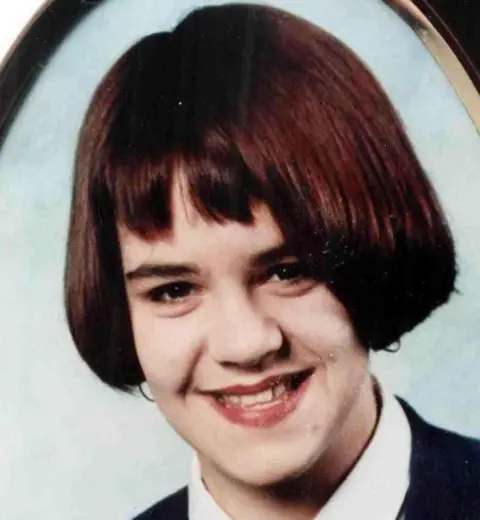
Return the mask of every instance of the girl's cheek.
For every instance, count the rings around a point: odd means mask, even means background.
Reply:
[[[196,371],[194,365],[198,357],[198,350],[201,342],[193,333],[194,329],[191,324],[169,323],[158,323],[164,320],[157,320],[156,326],[151,323],[139,331],[135,338],[139,360],[152,391],[175,391],[183,386],[187,378]]]

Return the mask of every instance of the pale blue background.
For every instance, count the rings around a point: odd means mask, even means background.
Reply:
[[[67,331],[62,306],[62,275],[75,137],[92,91],[110,64],[132,43],[146,33],[170,27],[197,2],[148,0],[109,0],[86,19],[64,43],[46,67],[13,126],[0,158],[0,350],[0,517],[7,519],[84,519],[123,520],[184,483],[188,477],[190,453],[152,405],[142,399],[118,394],[99,383],[78,358]],[[460,294],[416,331],[405,337],[400,354],[375,356],[374,368],[388,387],[406,397],[430,421],[480,437],[479,321],[480,299],[479,179],[480,137],[439,68],[411,30],[381,0],[279,0],[274,4],[305,16],[339,36],[363,57],[381,80],[402,115],[422,161],[433,180],[446,207],[458,246],[461,275],[458,284]]]

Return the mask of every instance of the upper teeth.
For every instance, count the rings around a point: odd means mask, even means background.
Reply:
[[[227,404],[239,406],[246,406],[246,407],[255,405],[268,403],[272,401],[285,393],[287,390],[286,386],[284,382],[279,382],[274,386],[256,394],[242,395],[223,394],[220,399]]]

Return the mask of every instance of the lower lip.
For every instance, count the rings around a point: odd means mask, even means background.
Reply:
[[[275,426],[295,411],[308,387],[311,377],[310,375],[306,380],[303,381],[297,390],[293,392],[289,392],[287,396],[280,397],[269,405],[263,405],[260,407],[243,408],[236,406],[226,406],[222,404],[214,398],[211,399],[211,403],[214,409],[218,412],[231,423],[247,427],[256,428],[267,428]]]

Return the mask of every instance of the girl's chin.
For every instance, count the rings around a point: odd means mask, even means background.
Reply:
[[[243,457],[238,463],[232,464],[220,471],[233,483],[239,483],[242,487],[259,488],[273,487],[284,483],[291,482],[303,476],[307,475],[315,464],[316,457],[312,454],[309,456],[305,453],[302,458],[287,459],[279,457],[279,452],[277,451],[270,456],[266,452],[261,459],[257,456],[251,457]],[[291,452],[295,453],[294,448]]]

